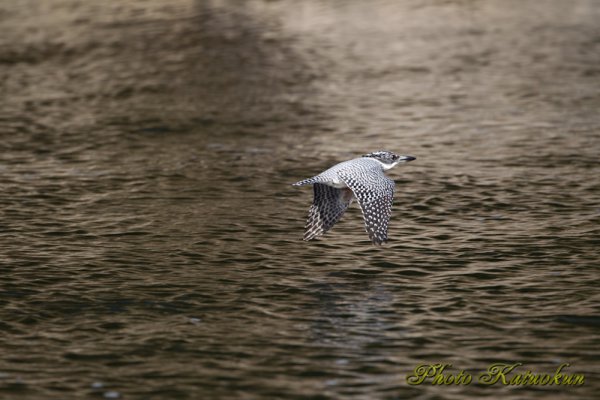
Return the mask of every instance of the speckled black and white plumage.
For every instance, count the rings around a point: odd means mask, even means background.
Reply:
[[[387,241],[387,233],[394,193],[394,181],[385,176],[384,171],[391,168],[399,163],[411,161],[416,158],[409,156],[399,156],[386,150],[367,154],[362,157],[340,163],[314,177],[297,182],[295,186],[314,184],[314,200],[309,213],[304,240],[311,240],[327,232],[341,217],[354,198],[356,198],[362,211],[367,233],[374,244],[379,245]]]
[[[379,245],[387,241],[387,236],[388,226],[391,215],[391,211],[395,186],[394,181],[384,175],[382,167],[363,170],[358,174],[354,171],[342,170],[337,173],[352,191],[356,197],[362,211],[366,229],[370,239],[374,244]]]
[[[338,222],[352,201],[353,195],[350,189],[339,189],[320,183],[313,184],[314,194],[314,198],[313,203],[309,211],[309,215],[305,229],[304,240],[310,240],[323,234],[329,230],[334,224]]]

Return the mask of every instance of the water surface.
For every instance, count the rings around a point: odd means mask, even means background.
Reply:
[[[9,399],[108,397],[151,399],[198,398],[504,399],[592,398],[600,388],[599,342],[600,155],[600,4],[595,1],[303,1],[159,1],[86,2],[57,0],[6,2],[0,6],[0,75],[1,79],[0,142],[0,397]],[[380,148],[417,156],[418,160],[388,172],[398,183],[388,245],[374,248],[369,242],[356,206],[323,239],[306,243],[301,238],[312,191],[289,185],[339,162]],[[561,363],[571,363],[570,371],[586,375],[582,387],[409,386],[405,379],[418,364],[440,362],[477,373],[493,362],[521,362],[532,371],[553,372]]]

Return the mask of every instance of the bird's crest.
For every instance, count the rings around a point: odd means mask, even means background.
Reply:
[[[389,151],[385,151],[381,150],[383,151],[378,151],[363,155],[362,157],[367,157],[374,158],[385,164],[392,164],[397,161],[400,157],[401,156],[396,155],[396,154]]]

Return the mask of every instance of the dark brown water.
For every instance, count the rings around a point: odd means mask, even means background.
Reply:
[[[592,399],[600,389],[600,3],[596,1],[440,1],[142,1],[89,2],[56,0],[0,2],[0,399],[126,398],[130,399],[211,398],[482,399]],[[398,185],[388,245],[377,249],[370,244],[356,207],[322,240],[307,243],[300,240],[312,193],[289,185],[344,160],[381,148],[417,156],[419,160],[389,172]],[[585,374],[585,385],[576,387],[446,386],[409,386],[405,379],[419,363],[453,363],[453,370],[482,371],[492,362],[522,363],[531,371],[553,373],[561,363],[571,363],[570,372]]]

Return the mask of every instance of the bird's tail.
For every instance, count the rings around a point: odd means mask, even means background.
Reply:
[[[291,185],[294,186],[301,186],[314,184],[318,181],[313,177],[314,178],[310,178],[302,180]]]

